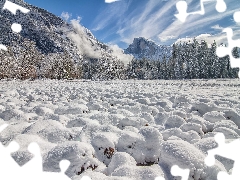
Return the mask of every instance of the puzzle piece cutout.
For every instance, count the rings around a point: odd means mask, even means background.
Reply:
[[[0,126],[0,132],[2,132],[6,127],[7,129],[8,124],[4,124]]]
[[[175,18],[176,16],[181,22],[185,22],[187,17],[190,15],[194,15],[197,14],[201,15],[205,14],[204,3],[203,5],[204,0],[200,0],[201,10],[199,11],[187,13],[189,12],[187,12],[188,6],[186,1],[181,1],[177,2],[176,7],[178,11],[178,14],[175,14]],[[217,7],[215,7],[218,12],[225,12],[227,8],[226,3],[225,4],[224,0],[215,0],[217,1],[216,6]]]
[[[234,160],[234,166],[232,170],[232,174],[230,176],[228,173],[224,172],[219,172],[218,175],[218,180],[235,180],[239,179],[240,175],[240,170],[239,172],[240,166],[240,156],[239,152],[240,146],[240,139],[237,139],[227,144],[225,142],[225,136],[221,133],[219,133],[215,135],[215,139],[218,144],[218,147],[214,149],[208,151],[208,155],[205,160],[205,164],[208,166],[210,166],[214,165],[215,161],[215,160],[214,156],[217,155],[228,158],[229,159]]]
[[[190,170],[188,169],[181,169],[179,166],[175,165],[173,166],[172,166],[171,170],[171,174],[174,176],[181,176],[182,178],[182,180],[188,180],[189,174],[190,174]]]
[[[221,58],[221,57],[225,57],[225,56],[229,55],[230,59],[230,64],[232,68],[240,68],[240,59],[234,57],[232,52],[235,47],[240,47],[240,39],[236,40],[234,40],[232,39],[233,35],[233,30],[230,28],[226,28],[222,31],[225,32],[227,35],[228,43],[228,47],[224,47],[224,46],[217,47],[216,52],[217,56]],[[237,15],[234,17],[235,21],[239,21],[240,23],[240,12],[237,12]],[[240,79],[240,70],[238,76]]]
[[[16,15],[17,10],[19,10],[24,13],[27,13],[31,11],[23,7],[11,2],[6,0],[5,5],[4,3],[3,9],[7,9],[8,10],[14,14]]]
[[[181,169],[179,166],[175,165],[173,166],[172,166],[171,170],[171,174],[174,176],[181,176],[182,178],[182,180],[188,180],[189,174],[190,174],[190,170],[188,169]],[[156,177],[155,180],[166,180],[162,177]]]
[[[155,180],[166,180],[162,177],[156,177]]]
[[[16,179],[33,180],[31,179],[40,180],[44,179],[47,180],[51,180],[55,179],[62,180],[70,180],[70,178],[69,177],[65,175],[65,173],[70,164],[70,162],[66,160],[62,160],[59,164],[61,171],[60,173],[48,172],[43,172],[42,161],[42,159],[39,146],[35,143],[31,143],[28,148],[29,152],[33,153],[34,154],[34,158],[26,164],[21,167],[17,164],[11,156],[11,153],[16,151],[19,149],[19,145],[15,142],[13,141],[7,146],[9,147],[4,147],[0,142],[0,171],[1,169],[0,179]],[[7,126],[6,124],[1,126],[0,127],[0,132],[5,129]],[[80,180],[91,180],[89,177],[85,176]]]
[[[9,173],[12,177],[13,178],[17,179],[17,176],[19,169],[18,170],[19,167],[10,154],[13,152],[18,150],[18,144],[15,142],[11,142],[8,147],[5,148],[4,146],[0,144],[0,156],[1,162],[0,160],[1,177],[7,178],[6,177],[10,178],[8,177]],[[13,168],[15,171],[16,169],[15,173],[12,173]]]
[[[31,11],[23,7],[9,1],[5,0],[1,0],[0,4],[0,8],[4,10],[5,9],[9,10],[9,11],[15,15],[16,15],[16,14],[18,10],[21,11],[21,12],[26,14],[27,13]],[[15,23],[14,22],[11,26],[12,31],[16,33],[17,33],[21,32],[22,28],[21,24]],[[6,51],[7,49],[6,45],[0,44],[0,49],[1,49]]]
[[[238,11],[234,13],[234,19],[236,23],[240,23],[240,11]]]

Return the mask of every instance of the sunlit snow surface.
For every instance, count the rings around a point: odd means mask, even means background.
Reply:
[[[211,168],[205,165],[204,160],[207,155],[207,151],[218,146],[213,136],[219,132],[224,133],[227,143],[240,137],[240,80],[196,80],[162,81],[119,81],[97,82],[44,80],[30,81],[0,81],[0,125],[6,122],[10,124],[0,135],[1,142],[7,146],[13,139],[20,144],[20,149],[12,154],[15,160],[22,166],[34,156],[26,149],[31,142],[37,142],[41,148],[43,159],[43,169],[49,171],[60,172],[59,163],[62,159],[70,160],[71,164],[66,174],[74,180],[80,180],[84,175],[88,175],[93,179],[109,179],[154,180],[158,175],[168,180],[173,179],[171,172],[172,165],[177,165],[183,169],[190,169],[189,179],[207,179],[212,180],[217,179],[218,172],[223,171],[231,172],[233,165],[233,161],[216,155],[217,162]],[[174,178],[181,179],[179,176]]]

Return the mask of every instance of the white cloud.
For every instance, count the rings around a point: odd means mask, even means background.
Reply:
[[[211,47],[211,45],[215,40],[218,46],[219,45],[222,43],[227,45],[228,43],[228,42],[227,38],[226,33],[221,33],[223,32],[216,34],[215,35],[207,34],[201,34],[195,37],[195,38],[198,42],[202,42],[200,41],[202,40],[206,41],[209,47]],[[187,42],[193,42],[193,37],[188,37],[184,38],[180,38],[174,43]],[[240,37],[240,30],[238,33],[238,37]]]
[[[81,18],[79,16],[78,19],[75,19],[71,20],[71,25],[72,23],[74,30],[75,28],[75,32],[72,32],[68,34],[68,37],[77,45],[78,49],[81,53],[86,55],[91,58],[97,58],[102,54],[98,51],[93,48],[92,43],[89,39],[86,33],[86,30],[80,23]]]
[[[116,39],[117,43],[121,41],[130,44],[135,37],[144,37],[149,39],[153,39],[158,43],[162,42],[166,44],[168,41],[173,42],[174,39],[185,36],[196,36],[205,33],[208,29],[209,33],[217,33],[230,23],[219,23],[221,20],[227,17],[232,21],[231,17],[239,8],[237,0],[230,0],[227,2],[227,11],[223,13],[218,13],[216,10],[216,5],[215,1],[204,1],[204,5],[205,15],[191,15],[187,17],[186,23],[182,23],[173,15],[177,13],[176,4],[177,0],[148,0],[139,2],[140,6],[135,4],[136,0],[120,0],[122,4],[114,3],[109,6],[94,20],[95,30],[107,30],[102,35],[102,37],[108,37],[109,34],[117,34],[120,36]],[[189,8],[187,12],[192,12],[200,10],[200,3],[193,0],[186,0]],[[135,5],[134,9],[131,9],[131,13],[127,8],[131,5]]]
[[[112,3],[120,0],[105,0],[105,3]]]
[[[210,28],[214,30],[214,33],[210,34],[203,33],[203,34],[193,36],[179,39],[175,42],[186,42],[190,40],[190,41],[195,37],[198,41],[205,40],[210,46],[215,40],[217,44],[217,45],[221,45],[222,43],[228,45],[228,43],[227,34],[224,32],[222,31],[227,27],[232,29],[233,31],[233,35],[232,39],[235,40],[236,40],[240,39],[240,31],[239,24],[237,23],[232,23],[232,25],[230,26],[223,27],[218,24],[214,25],[213,24]],[[233,15],[236,10],[233,9],[233,4],[232,6],[228,6],[228,11],[224,13],[220,14],[217,15],[217,18],[223,18],[230,15]],[[197,21],[206,21],[206,25],[208,24],[208,20],[214,22],[214,20],[215,16],[210,16],[210,17],[199,20]],[[186,24],[187,28],[190,28],[191,25]],[[199,22],[195,23],[198,24]]]
[[[72,14],[70,14],[67,12],[62,12],[61,17],[62,18],[67,21],[72,17]]]
[[[218,30],[223,30],[224,28],[220,26],[219,25],[219,24],[212,26],[211,29]]]
[[[93,22],[93,28],[90,28],[94,31],[98,31],[103,29],[107,26],[113,22],[115,22],[115,20],[120,18],[125,12],[128,7],[127,7],[128,5],[129,4],[124,1],[119,1],[119,3],[113,3],[109,4],[106,8],[101,10],[101,12],[96,18]]]
[[[154,0],[142,1],[139,6],[135,5],[136,0],[123,0],[116,4],[115,3],[103,10],[101,14],[95,19],[94,24],[93,30],[102,30],[106,28],[105,34],[101,37],[107,36],[110,34],[115,34],[115,33],[119,35],[118,42],[121,41],[127,43],[131,43],[135,37],[143,37],[153,39],[158,35],[171,20],[169,9],[175,5],[175,2],[171,0],[166,2],[158,1]],[[128,7],[132,6],[131,12],[130,13]]]
[[[227,3],[228,7],[227,11],[223,13],[214,13],[212,12],[216,11],[214,3],[208,3],[206,7],[206,3],[205,5],[205,12],[206,12],[204,16],[198,15],[196,15],[188,16],[186,23],[182,23],[177,19],[171,23],[168,27],[164,29],[164,31],[159,34],[159,38],[166,37],[166,36],[175,35],[176,37],[180,37],[181,35],[188,34],[201,34],[201,30],[202,32],[207,27],[215,22],[220,20],[226,17],[233,15],[236,10],[236,3],[237,2],[234,1]],[[216,25],[211,27],[213,29],[218,31],[223,29],[223,27],[218,26],[220,25]],[[195,32],[192,30],[197,29]]]
[[[148,39],[153,39],[157,41],[157,35],[164,30],[164,29],[171,20],[172,18],[170,14],[171,14],[171,9],[175,6],[175,2],[173,1],[169,1],[165,2],[153,0],[148,0],[150,1],[145,1],[146,4],[141,7],[136,8],[134,11],[125,17],[125,21],[119,23],[118,25],[119,25],[117,33],[120,36],[118,40],[127,43],[132,43],[133,39],[136,37],[144,37]],[[170,38],[173,35],[170,35],[166,37]],[[162,39],[167,39],[164,36]]]
[[[132,55],[124,54],[123,50],[121,48],[120,49],[118,45],[109,45],[109,49],[112,50],[112,55],[115,56],[124,63],[125,67],[133,58],[133,57]]]
[[[172,36],[159,37],[159,38],[161,42],[165,42],[169,40],[174,39],[177,37],[175,36],[172,35]]]
[[[75,19],[71,20],[71,24],[73,25],[75,32],[72,32],[68,34],[68,37],[77,45],[78,49],[80,52],[88,57],[93,58],[98,58],[103,55],[101,55],[101,50],[95,47],[89,39],[89,38],[86,33],[86,28],[84,27],[80,24],[81,18],[82,17],[78,17],[78,19]],[[122,49],[117,46],[119,45],[108,44],[108,47],[112,55],[116,57],[124,63],[124,65],[127,65],[133,58],[133,56],[131,55],[124,54],[123,50]]]

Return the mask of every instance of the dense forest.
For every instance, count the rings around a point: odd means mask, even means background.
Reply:
[[[8,51],[0,51],[0,79],[37,79],[41,78],[58,79],[80,79],[101,80],[124,79],[175,79],[200,79],[223,78],[238,78],[238,74],[239,68],[231,68],[229,56],[219,58],[216,54],[216,50],[217,46],[216,42],[212,43],[210,48],[205,41],[198,42],[195,38],[192,42],[188,42],[173,44],[172,57],[153,60],[144,59],[138,60],[134,59],[126,66],[119,60],[111,61],[106,57],[102,57],[99,59],[90,59],[86,57],[82,57],[82,62],[73,62],[71,57],[67,51],[61,53],[41,54],[37,49],[34,43],[26,39],[21,43],[21,47],[8,47]],[[233,52],[234,57],[239,58],[239,52],[236,47]]]
[[[135,77],[139,79],[202,79],[225,78],[238,78],[238,74],[239,68],[231,68],[229,56],[226,56],[220,59],[216,54],[216,50],[217,46],[216,42],[212,43],[210,48],[204,40],[199,43],[195,38],[193,42],[173,44],[173,49],[172,56],[168,59],[163,57],[163,60],[149,61],[145,59],[137,61],[138,60],[133,60],[129,65],[127,71],[127,77]],[[240,58],[238,48],[234,48],[232,52],[235,58]]]

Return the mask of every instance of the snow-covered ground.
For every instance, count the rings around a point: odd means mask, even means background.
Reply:
[[[217,179],[217,173],[224,170],[230,172],[233,166],[233,161],[218,156],[215,165],[211,167],[206,166],[204,162],[208,150],[218,146],[213,137],[217,132],[223,132],[228,142],[240,137],[240,80],[216,80],[156,81],[119,81],[97,82],[44,80],[30,81],[0,81],[0,125],[6,122],[10,125],[0,135],[0,140],[5,146],[13,140],[20,144],[20,150],[12,154],[14,158],[21,166],[33,157],[27,150],[29,142],[37,142],[42,150],[44,171],[60,171],[58,163],[63,159],[69,159],[71,164],[66,174],[76,180],[80,180],[82,176],[89,175],[92,179],[103,180],[154,180],[156,176],[161,176],[168,180],[181,178],[171,176],[170,170],[173,165],[177,165],[182,168],[190,168],[190,174],[189,179],[200,180],[212,180]]]

